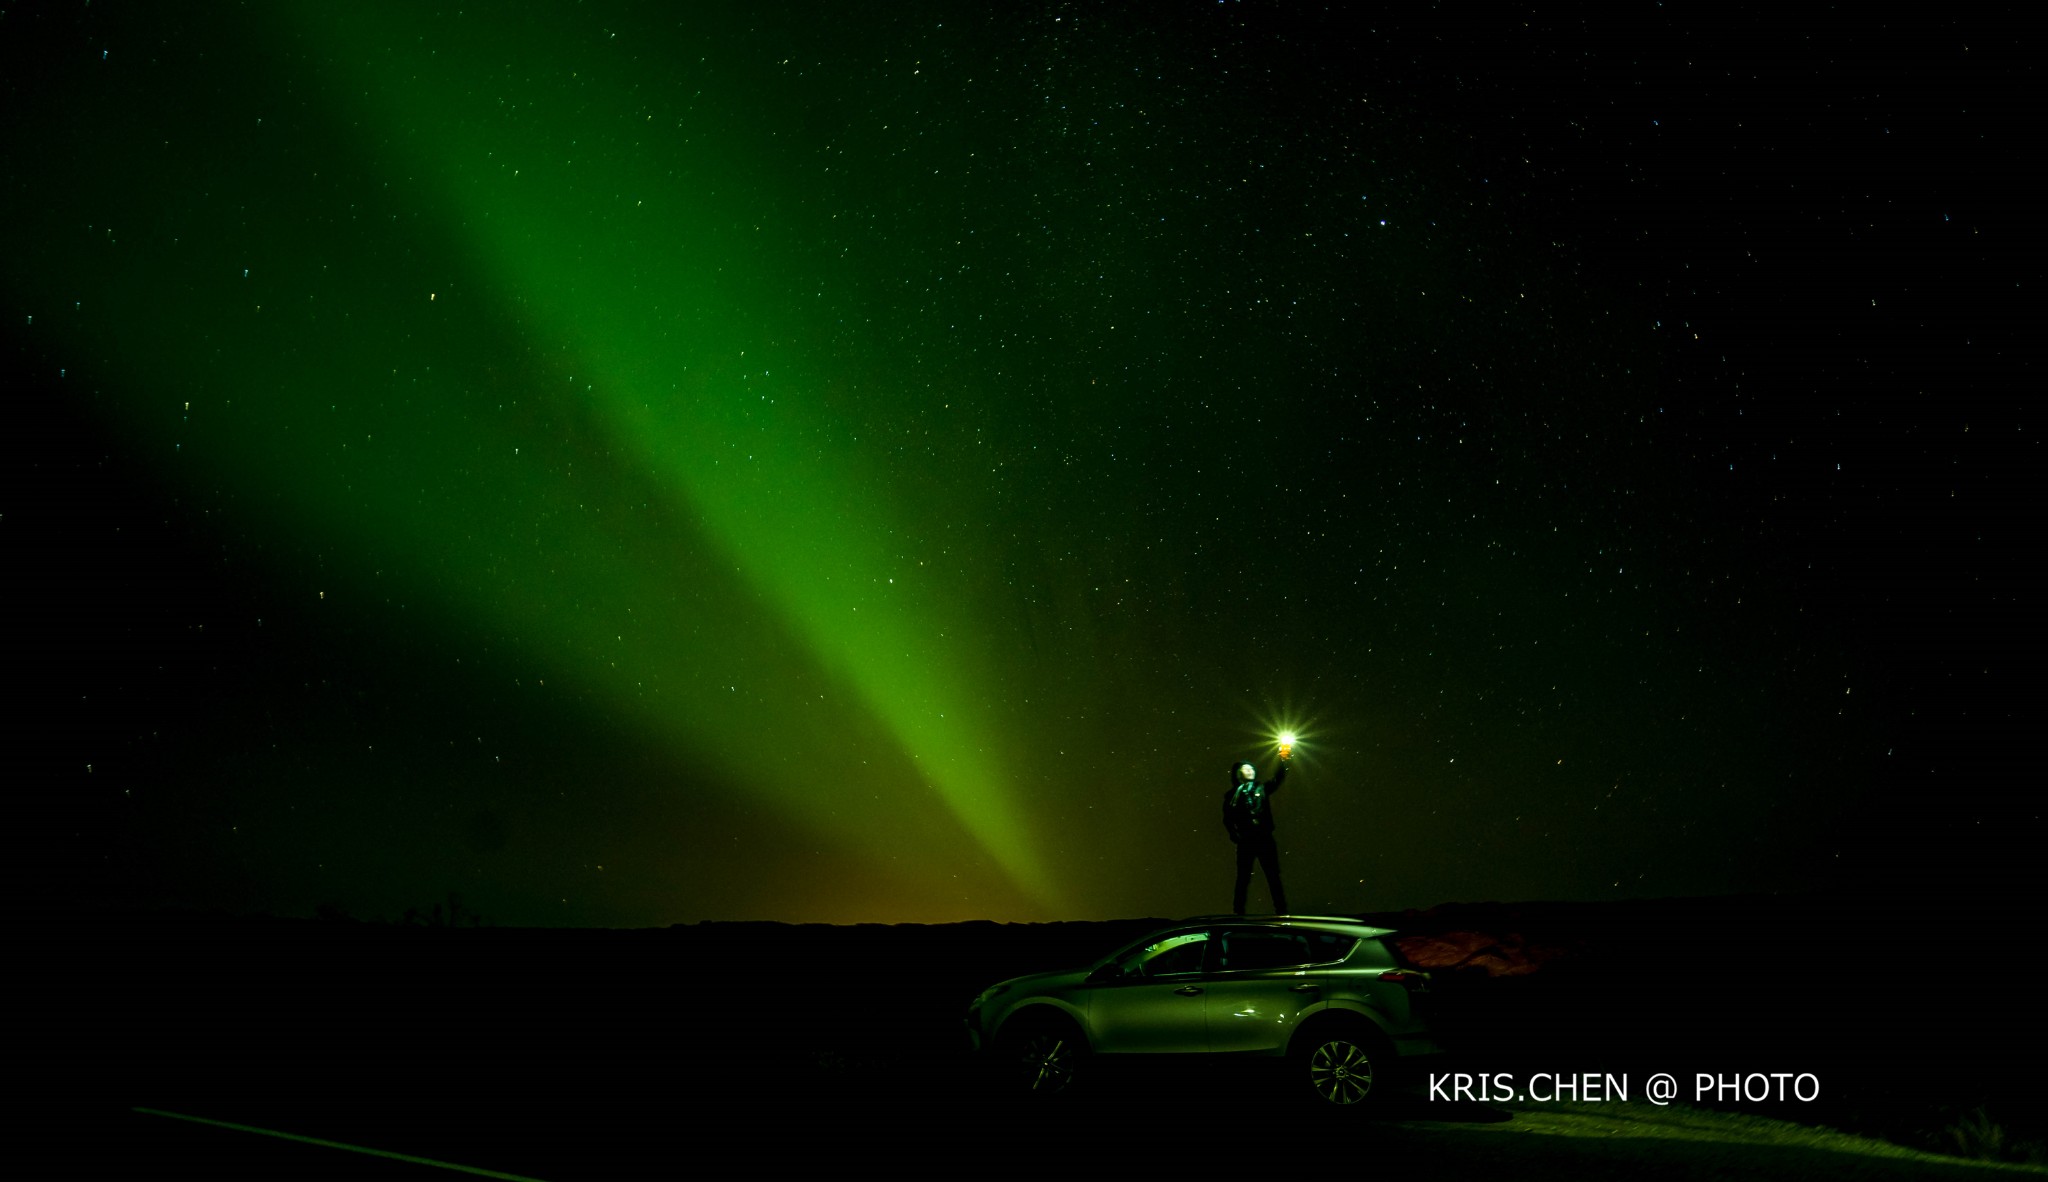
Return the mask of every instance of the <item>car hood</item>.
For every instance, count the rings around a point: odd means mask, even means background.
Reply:
[[[991,996],[1022,994],[1033,994],[1066,990],[1078,987],[1084,983],[1094,966],[1087,966],[1082,968],[1025,975],[1000,982],[989,991]]]

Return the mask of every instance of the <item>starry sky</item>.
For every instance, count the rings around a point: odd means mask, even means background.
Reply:
[[[1217,807],[1231,761],[1273,762],[1280,729],[1302,736],[1276,814],[1295,909],[1345,913],[1481,899],[1600,899],[1879,886],[2003,894],[2036,888],[2016,862],[2041,839],[2037,768],[2024,756],[2038,536],[2036,77],[2016,26],[1945,11],[1895,27],[1670,5],[1533,14],[1366,11],[1281,4],[226,6],[82,1],[0,5],[7,572],[11,766],[39,885],[58,903],[388,917],[447,897],[500,924],[638,926],[721,918],[849,922],[1089,919],[1223,910],[1232,866]]]

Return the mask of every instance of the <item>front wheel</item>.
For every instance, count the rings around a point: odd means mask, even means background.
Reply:
[[[1078,1030],[1065,1022],[1033,1022],[1012,1033],[1007,1032],[998,1042],[997,1056],[1008,1090],[1028,1096],[1047,1097],[1065,1094],[1073,1089],[1087,1055],[1087,1049]]]
[[[1374,1093],[1376,1076],[1382,1073],[1383,1065],[1371,1039],[1339,1028],[1312,1034],[1297,1051],[1295,1071],[1296,1084],[1305,1083],[1310,1095],[1326,1105],[1351,1106],[1366,1102]]]

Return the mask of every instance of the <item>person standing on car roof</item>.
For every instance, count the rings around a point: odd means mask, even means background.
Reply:
[[[1236,848],[1236,874],[1234,892],[1234,914],[1245,915],[1247,894],[1254,862],[1262,863],[1275,914],[1288,914],[1280,873],[1271,799],[1287,777],[1287,758],[1284,753],[1272,779],[1260,783],[1255,765],[1245,761],[1231,766],[1231,785],[1223,799],[1223,816],[1226,829]]]

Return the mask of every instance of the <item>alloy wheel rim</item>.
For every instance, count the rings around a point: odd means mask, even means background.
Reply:
[[[1369,1058],[1361,1047],[1354,1043],[1342,1039],[1326,1041],[1315,1048],[1309,1061],[1310,1081],[1316,1092],[1330,1103],[1345,1105],[1356,1103],[1365,1098],[1372,1086],[1372,1070]]]
[[[1055,1092],[1063,1089],[1071,1080],[1073,1069],[1072,1058],[1063,1037],[1042,1035],[1033,1038],[1026,1044],[1021,1060],[1028,1089],[1035,1092]]]

